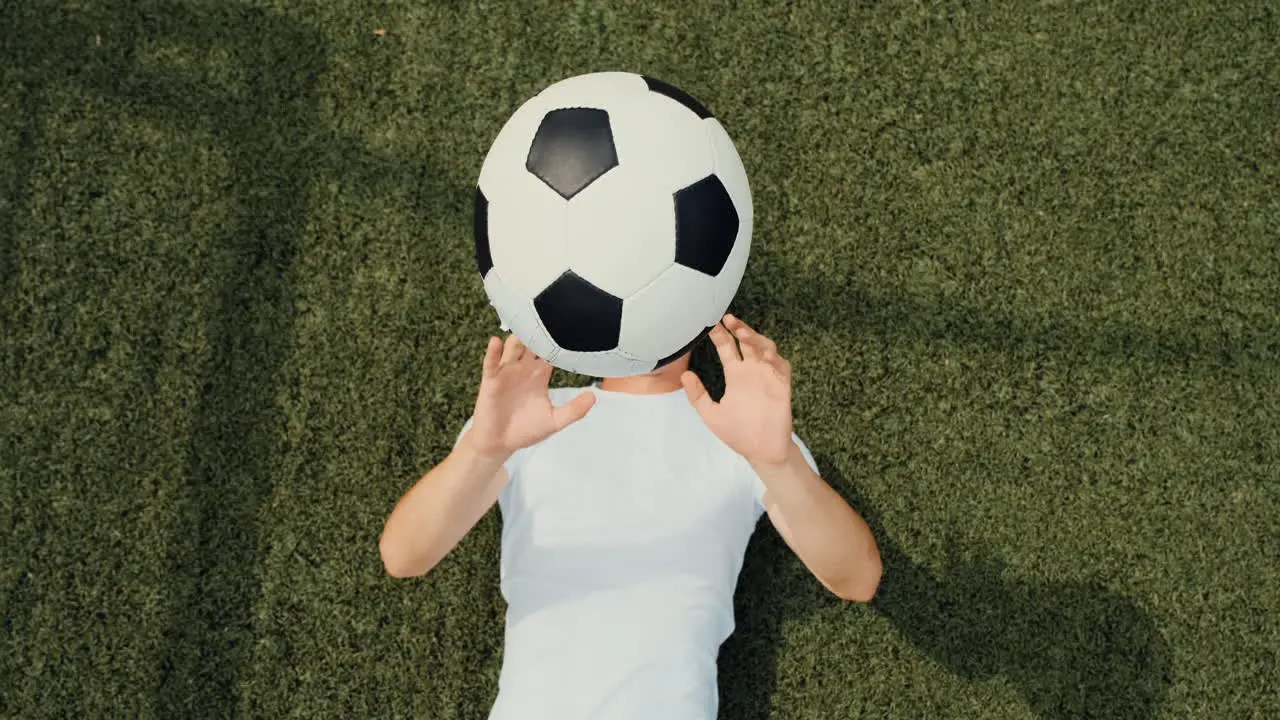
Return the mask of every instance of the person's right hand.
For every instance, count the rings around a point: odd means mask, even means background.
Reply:
[[[495,337],[490,337],[485,352],[480,386],[467,439],[473,450],[485,456],[506,458],[518,450],[533,445],[585,416],[595,402],[595,393],[584,392],[559,408],[552,405],[548,388],[553,366],[528,349],[514,334],[509,334],[504,342]]]

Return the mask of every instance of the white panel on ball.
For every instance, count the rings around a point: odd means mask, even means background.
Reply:
[[[632,173],[631,168],[623,166],[602,176],[573,198],[568,210],[568,264],[573,271],[595,286],[620,298],[625,298],[651,282],[675,261],[675,213],[671,194],[655,189],[649,181]]]
[[[722,270],[713,280],[715,288],[715,300],[709,307],[711,311],[708,324],[719,320],[731,303],[738,291],[747,266],[750,250],[751,225],[749,220],[742,218],[738,238]]]
[[[517,316],[512,323],[512,331],[526,346],[530,350],[538,356],[549,363],[556,363],[560,354],[564,352],[555,344],[539,321],[531,306],[528,311]]]
[[[553,362],[559,349],[551,339],[539,321],[529,298],[512,289],[496,267],[486,275],[484,282],[485,289],[498,315],[503,329],[516,335],[534,353],[548,362]]]
[[[745,168],[736,147],[724,127],[715,118],[708,118],[702,124],[713,147],[715,172],[729,193],[740,215],[745,219],[753,216],[752,197]]]
[[[540,97],[534,97],[524,103],[516,110],[499,131],[483,161],[477,184],[485,194],[505,192],[504,185],[514,177],[526,174],[525,163],[531,143],[542,120],[546,113],[547,107]]]
[[[556,366],[575,373],[597,377],[621,377],[642,374],[652,370],[656,360],[645,361],[630,357],[615,350],[603,352],[578,352],[561,349],[554,362]]]
[[[642,80],[641,92],[626,98],[626,106],[609,117],[620,165],[626,168],[628,176],[647,186],[672,193],[711,174],[714,164],[712,150],[701,118],[682,104],[664,95],[649,91]]]
[[[583,106],[582,102],[583,98],[591,98],[593,102],[589,107],[609,108],[593,103],[598,102],[608,104],[617,99],[647,91],[647,86],[641,76],[626,72],[607,71],[576,76],[559,81],[549,86],[536,96],[539,102],[543,103],[546,108]]]
[[[672,265],[654,282],[638,292],[624,299],[619,346],[620,350],[632,356],[657,359],[664,358],[685,345],[715,321],[708,322],[701,312],[689,310],[702,310],[712,305],[715,289],[715,280],[700,272],[680,265]]]
[[[504,272],[512,288],[529,298],[534,297],[568,268],[567,241],[567,202],[534,175],[523,171],[506,179],[490,194],[489,188],[480,186],[489,201],[488,216],[489,248],[495,268]]]
[[[739,235],[722,271],[713,279],[715,290],[714,301],[709,305],[710,313],[708,325],[717,322],[731,304],[739,289],[749,258],[752,227],[749,219],[743,218],[740,225]]]
[[[740,222],[738,235],[725,265],[715,279],[715,300],[712,305],[719,313],[708,324],[719,320],[731,303],[738,290],[748,262],[753,233],[753,202],[745,169],[735,145],[721,124],[716,119],[707,119],[704,124],[714,152],[716,173],[732,199],[739,215]]]
[[[528,298],[513,290],[497,269],[492,269],[483,279],[483,284],[491,305],[498,316],[500,326],[503,331],[511,331],[511,320],[532,306]]]

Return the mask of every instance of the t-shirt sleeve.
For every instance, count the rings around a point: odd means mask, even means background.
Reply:
[[[756,472],[748,466],[748,471],[752,486],[752,490],[756,505],[757,511],[762,512],[765,510],[764,505],[765,486]],[[815,473],[820,473],[816,462],[807,446],[796,433],[793,432],[792,437],[793,442],[797,445],[809,466],[813,469]]]

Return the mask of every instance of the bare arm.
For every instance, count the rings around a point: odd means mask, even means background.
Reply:
[[[763,504],[781,535],[820,582],[841,598],[865,602],[872,599],[880,581],[881,561],[873,536],[863,519],[812,469],[794,435],[791,407],[792,366],[779,352],[775,343],[729,313],[709,333],[725,371],[726,390],[720,402],[712,399],[695,373],[685,372],[681,379],[689,399],[707,425],[720,439],[748,461],[765,486]]]
[[[553,406],[547,389],[552,367],[527,349],[515,335],[509,335],[505,341],[489,338],[483,360],[481,380],[472,421],[449,455],[422,477],[400,500],[385,524],[378,548],[388,573],[398,578],[424,575],[444,557],[495,503],[509,480],[505,464],[518,450],[532,445],[585,416],[594,403],[594,394],[583,393],[564,405]]]
[[[787,543],[820,582],[839,597],[850,601],[868,602],[873,598],[882,573],[881,558],[871,530],[859,514],[809,466],[799,447],[793,444],[785,460],[776,465],[752,465],[765,487],[764,504],[772,522]]]
[[[379,545],[381,557],[387,572],[394,577],[403,578],[419,576],[428,572],[451,550],[495,503],[508,481],[504,455],[489,456],[474,449],[467,432],[448,456],[423,476],[399,501],[386,522]]]

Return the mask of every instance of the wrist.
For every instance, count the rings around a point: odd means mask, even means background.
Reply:
[[[754,454],[746,458],[751,467],[762,477],[775,475],[798,462],[805,463],[799,448],[789,435],[784,447],[766,453]]]
[[[455,451],[468,460],[492,465],[496,468],[505,464],[513,454],[503,449],[487,448],[476,442],[471,430],[468,430],[459,441]]]

